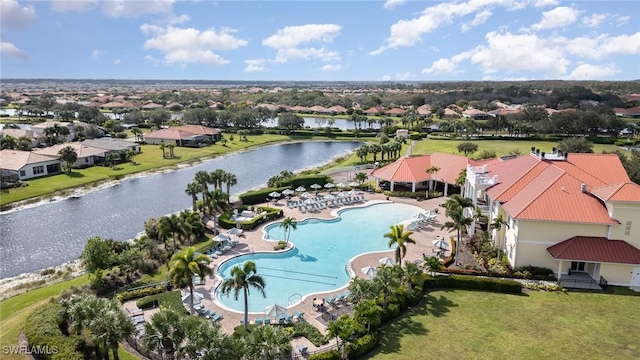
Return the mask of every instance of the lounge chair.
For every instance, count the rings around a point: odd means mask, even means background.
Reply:
[[[306,354],[307,352],[307,346],[306,346],[302,344],[298,344],[297,347],[298,351],[302,354]]]
[[[223,315],[220,313],[216,313],[218,314],[214,314],[211,318],[211,321],[215,322],[219,320],[223,319]]]
[[[269,325],[271,322],[269,317],[265,317],[263,321],[263,322],[265,325]]]
[[[254,323],[257,325],[261,325],[262,323],[262,319],[261,317],[257,317],[256,319],[255,317]]]
[[[304,314],[306,313],[302,312],[301,312],[297,310],[293,311],[293,316],[297,318],[299,320],[303,320],[304,318]]]
[[[288,323],[292,323],[293,317],[292,315],[286,314],[284,318],[284,320]]]

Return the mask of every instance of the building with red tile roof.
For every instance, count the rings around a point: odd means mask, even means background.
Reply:
[[[530,154],[481,166],[467,165],[466,181],[462,191],[463,195],[472,199],[474,203],[491,221],[501,215],[507,224],[500,229],[491,231],[495,245],[504,251],[512,267],[534,265],[553,269],[560,280],[579,273],[595,282],[605,281],[609,284],[640,287],[640,185],[631,182],[617,154],[564,154],[554,149],[548,153],[533,148]],[[472,210],[468,210],[467,216],[472,215]]]
[[[181,146],[200,147],[219,140],[221,136],[221,132],[219,129],[207,127],[199,125],[182,125],[184,126],[173,127],[157,130],[143,135],[145,142],[152,144],[168,144],[172,143]]]

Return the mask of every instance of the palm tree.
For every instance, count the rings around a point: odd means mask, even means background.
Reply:
[[[445,202],[444,207],[448,210],[450,210],[454,208],[462,208],[462,209],[466,208],[473,207],[473,200],[469,198],[465,197],[462,197],[462,196],[458,194],[454,194]]]
[[[376,304],[375,300],[366,300],[359,303],[355,306],[354,315],[354,319],[357,324],[365,324],[367,332],[370,332],[372,326],[376,326],[380,325],[381,321],[382,309]]]
[[[196,173],[194,177],[194,182],[200,185],[200,190],[203,195],[203,205],[207,204],[207,199],[208,187],[210,176],[209,172],[202,170],[201,170],[197,172]],[[206,209],[203,209],[203,211],[206,216]]]
[[[143,137],[141,136],[143,133],[141,129],[137,127],[133,127],[132,129],[131,127],[131,132],[134,136],[136,142],[137,141]]]
[[[198,195],[200,192],[200,185],[194,181],[187,184],[187,189],[186,187],[185,192],[186,194],[191,196],[192,198],[192,209],[193,211],[197,211],[197,205]]]
[[[66,162],[67,173],[71,173],[72,166],[77,160],[78,156],[74,148],[70,146],[67,146],[63,148],[58,152],[59,159]]]
[[[109,166],[113,169],[115,167],[115,163],[120,159],[120,155],[119,154],[114,152],[111,152],[106,155],[106,161],[111,165]]]
[[[435,172],[435,179],[437,182],[437,174],[440,169],[441,171],[441,168],[437,166],[433,165],[424,171],[430,174],[434,174]],[[433,184],[433,180],[430,180],[430,184]],[[430,186],[430,191],[433,187],[434,186]]]
[[[231,187],[236,185],[238,182],[237,176],[234,174],[230,173],[226,173],[225,179],[226,187],[227,191],[226,191],[229,196]]]
[[[3,149],[15,149],[19,146],[18,145],[17,139],[12,136],[8,135],[4,137],[3,137],[1,141],[0,141],[2,150]]]
[[[217,222],[215,214],[219,211],[221,213],[230,208],[229,201],[229,195],[221,190],[219,189],[215,189],[206,193],[206,197],[207,201],[203,203],[204,211],[212,217],[214,221],[214,225],[217,225]]]
[[[193,294],[194,286],[193,277],[196,276],[203,278],[208,275],[212,275],[212,270],[209,266],[211,259],[210,257],[204,254],[196,253],[194,247],[188,247],[185,250],[173,255],[168,266],[170,267],[169,277],[172,283],[177,287],[181,287],[188,286],[190,295],[190,313],[194,314],[194,303]]]
[[[22,136],[17,139],[17,149],[19,150],[28,151],[31,149],[32,145],[32,140],[25,136]]]
[[[189,246],[193,243],[205,236],[205,228],[201,220],[200,215],[198,212],[186,210],[183,210],[179,216],[182,228],[181,234],[187,242]]]
[[[396,247],[395,254],[395,258],[396,262],[400,265],[402,264],[402,260],[406,255],[406,243],[416,244],[415,240],[410,237],[413,233],[412,231],[404,231],[404,225],[400,224],[401,225],[394,225],[390,226],[391,232],[384,234],[384,237],[389,239],[388,245],[390,249],[395,243]]]
[[[491,222],[488,226],[490,230],[496,230],[497,234],[498,236],[501,231],[503,226],[505,226],[509,229],[509,224],[504,219],[502,214],[498,214]],[[498,244],[495,245],[498,246]]]
[[[138,154],[134,151],[130,149],[127,149],[122,152],[123,156],[123,160],[131,163],[134,164],[134,162],[133,160]]]
[[[463,186],[465,184],[466,180],[466,168],[465,168],[463,169],[462,169],[455,181],[455,185],[459,186]]]
[[[429,256],[424,255],[426,256],[423,256],[424,264],[424,269],[429,272],[432,276],[437,272],[441,270],[443,265],[439,257]]]
[[[461,235],[463,231],[465,231],[468,226],[472,224],[473,218],[464,216],[464,212],[463,207],[457,206],[452,206],[446,210],[446,216],[452,220],[446,222],[442,225],[441,229],[447,229],[450,231],[456,230],[457,232],[456,255],[455,253],[456,264],[458,260],[458,255],[459,249],[461,242]]]
[[[360,172],[356,174],[354,178],[356,182],[362,184],[368,180],[368,178],[367,174],[363,172]]]
[[[352,279],[348,287],[350,295],[349,296],[350,300],[355,304],[365,300],[375,298],[377,293],[379,292],[375,283],[371,280],[370,280],[357,277]]]
[[[297,222],[294,218],[290,217],[286,217],[280,224],[280,229],[281,227],[284,231],[284,235],[287,246],[288,244],[290,234],[292,230],[297,230]]]
[[[176,144],[172,143],[171,143],[167,145],[167,147],[169,150],[169,156],[170,158],[174,158],[175,157],[174,150],[175,146],[176,148]]]
[[[252,331],[248,340],[248,348],[249,352],[256,355],[256,358],[272,360],[281,358],[291,352],[291,334],[281,327],[271,326],[261,326]]]
[[[170,360],[174,359],[174,355],[179,347],[183,342],[185,338],[185,330],[182,323],[180,314],[172,310],[164,310],[153,315],[150,322],[145,324],[145,331],[140,340],[145,349],[149,351],[158,351]]]
[[[167,147],[167,145],[165,145],[164,141],[161,141],[159,147],[162,151],[163,156],[161,157],[166,158],[166,153],[165,151]]]
[[[222,185],[224,181],[225,183],[226,174],[227,174],[224,170],[220,169],[216,169],[210,173],[210,183],[214,184],[214,189],[218,189],[222,190]]]
[[[161,217],[158,221],[157,227],[158,235],[158,239],[164,243],[164,248],[167,249],[168,247],[167,245],[170,239],[173,246],[178,242],[179,234],[183,229],[180,223],[181,221],[177,215],[173,214],[169,216],[165,216]]]
[[[406,262],[403,267],[402,278],[403,283],[407,285],[408,293],[412,293],[413,287],[414,283],[415,284],[421,283],[421,278],[423,273],[419,266],[412,262]]]
[[[354,334],[355,330],[351,318],[347,315],[343,315],[335,321],[330,321],[328,324],[328,336],[336,338],[338,348],[340,349],[341,355],[341,359],[347,359],[346,352],[346,346],[350,337]]]
[[[379,291],[382,292],[383,298],[383,309],[386,309],[388,303],[388,299],[390,295],[394,290],[398,288],[400,281],[401,273],[400,275],[401,268],[397,265],[389,266],[381,265],[378,269],[374,278],[373,277],[373,281],[376,285]]]
[[[232,268],[230,273],[231,277],[223,282],[221,286],[221,292],[224,294],[228,294],[233,291],[235,299],[237,300],[241,290],[244,296],[244,328],[247,329],[248,319],[248,304],[249,288],[252,287],[256,289],[265,297],[265,282],[263,278],[256,274],[256,266],[254,261],[246,261],[241,268],[239,265]]]

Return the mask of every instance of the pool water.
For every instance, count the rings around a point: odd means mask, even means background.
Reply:
[[[392,203],[383,203],[360,208],[353,208],[341,210],[337,219],[328,220],[310,219],[298,222],[297,230],[292,230],[289,240],[295,244],[295,250],[281,253],[259,253],[243,255],[229,260],[221,265],[219,272],[223,278],[228,278],[232,267],[242,264],[246,261],[255,261],[258,273],[265,281],[266,299],[255,289],[250,288],[249,305],[249,312],[263,312],[266,307],[275,304],[287,306],[310,294],[332,291],[347,285],[350,279],[346,267],[348,261],[357,255],[369,252],[389,250],[388,241],[383,235],[389,232],[389,227],[411,218],[420,212],[421,208],[411,205]],[[243,296],[240,292],[237,302],[232,295],[217,294],[219,301],[229,308],[239,311],[244,311]],[[280,222],[266,226],[265,230],[268,239],[275,241],[284,238],[283,229],[279,228]]]

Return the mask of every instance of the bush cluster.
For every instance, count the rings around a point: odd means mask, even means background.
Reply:
[[[432,278],[427,278],[425,281],[425,289],[444,288],[464,289],[468,290],[470,289],[492,291],[506,293],[518,294],[522,292],[522,284],[516,281],[491,278],[485,278],[463,275],[452,275],[450,276],[443,276]]]
[[[341,359],[341,355],[339,351],[334,349],[329,351],[311,355],[308,359],[311,360],[339,360]]]
[[[266,202],[269,197],[268,194],[274,191],[281,193],[284,190],[289,188],[288,186],[286,187],[271,188],[267,188],[256,190],[252,190],[244,193],[238,196],[242,203],[246,205],[251,205]]]
[[[85,345],[84,340],[79,336],[73,335],[69,336],[65,336],[61,329],[65,326],[62,314],[62,306],[58,303],[52,302],[38,308],[28,317],[25,323],[25,333],[30,348],[35,348],[44,352],[38,356],[42,359],[63,360],[80,360],[85,359],[82,352]],[[45,353],[50,351],[50,354]]]
[[[328,339],[314,326],[306,322],[295,322],[292,327],[293,329],[292,337],[304,337],[306,338],[317,347],[328,343]]]
[[[130,290],[121,292],[116,294],[115,297],[118,301],[123,302],[129,300],[143,297],[147,296],[161,293],[167,291],[166,286],[162,285],[152,286],[143,288]]]
[[[264,207],[259,208],[265,211],[262,216],[254,218],[250,221],[246,221],[241,223],[241,228],[245,230],[251,230],[255,228],[255,227],[268,221],[271,221],[283,217],[283,211],[280,209]],[[231,219],[232,212],[226,212],[220,216],[218,220],[219,226],[225,229],[229,229],[233,228],[237,226],[237,222]],[[246,205],[244,208],[246,209]]]
[[[167,292],[159,294],[151,295],[137,300],[136,304],[139,309],[147,309],[157,305],[164,308],[170,309],[176,311],[180,313],[187,313],[187,312],[182,303],[179,289],[173,291]]]
[[[370,333],[358,338],[357,340],[347,346],[347,353],[349,358],[359,358],[363,356],[373,349],[377,345],[379,340],[377,336]]]

